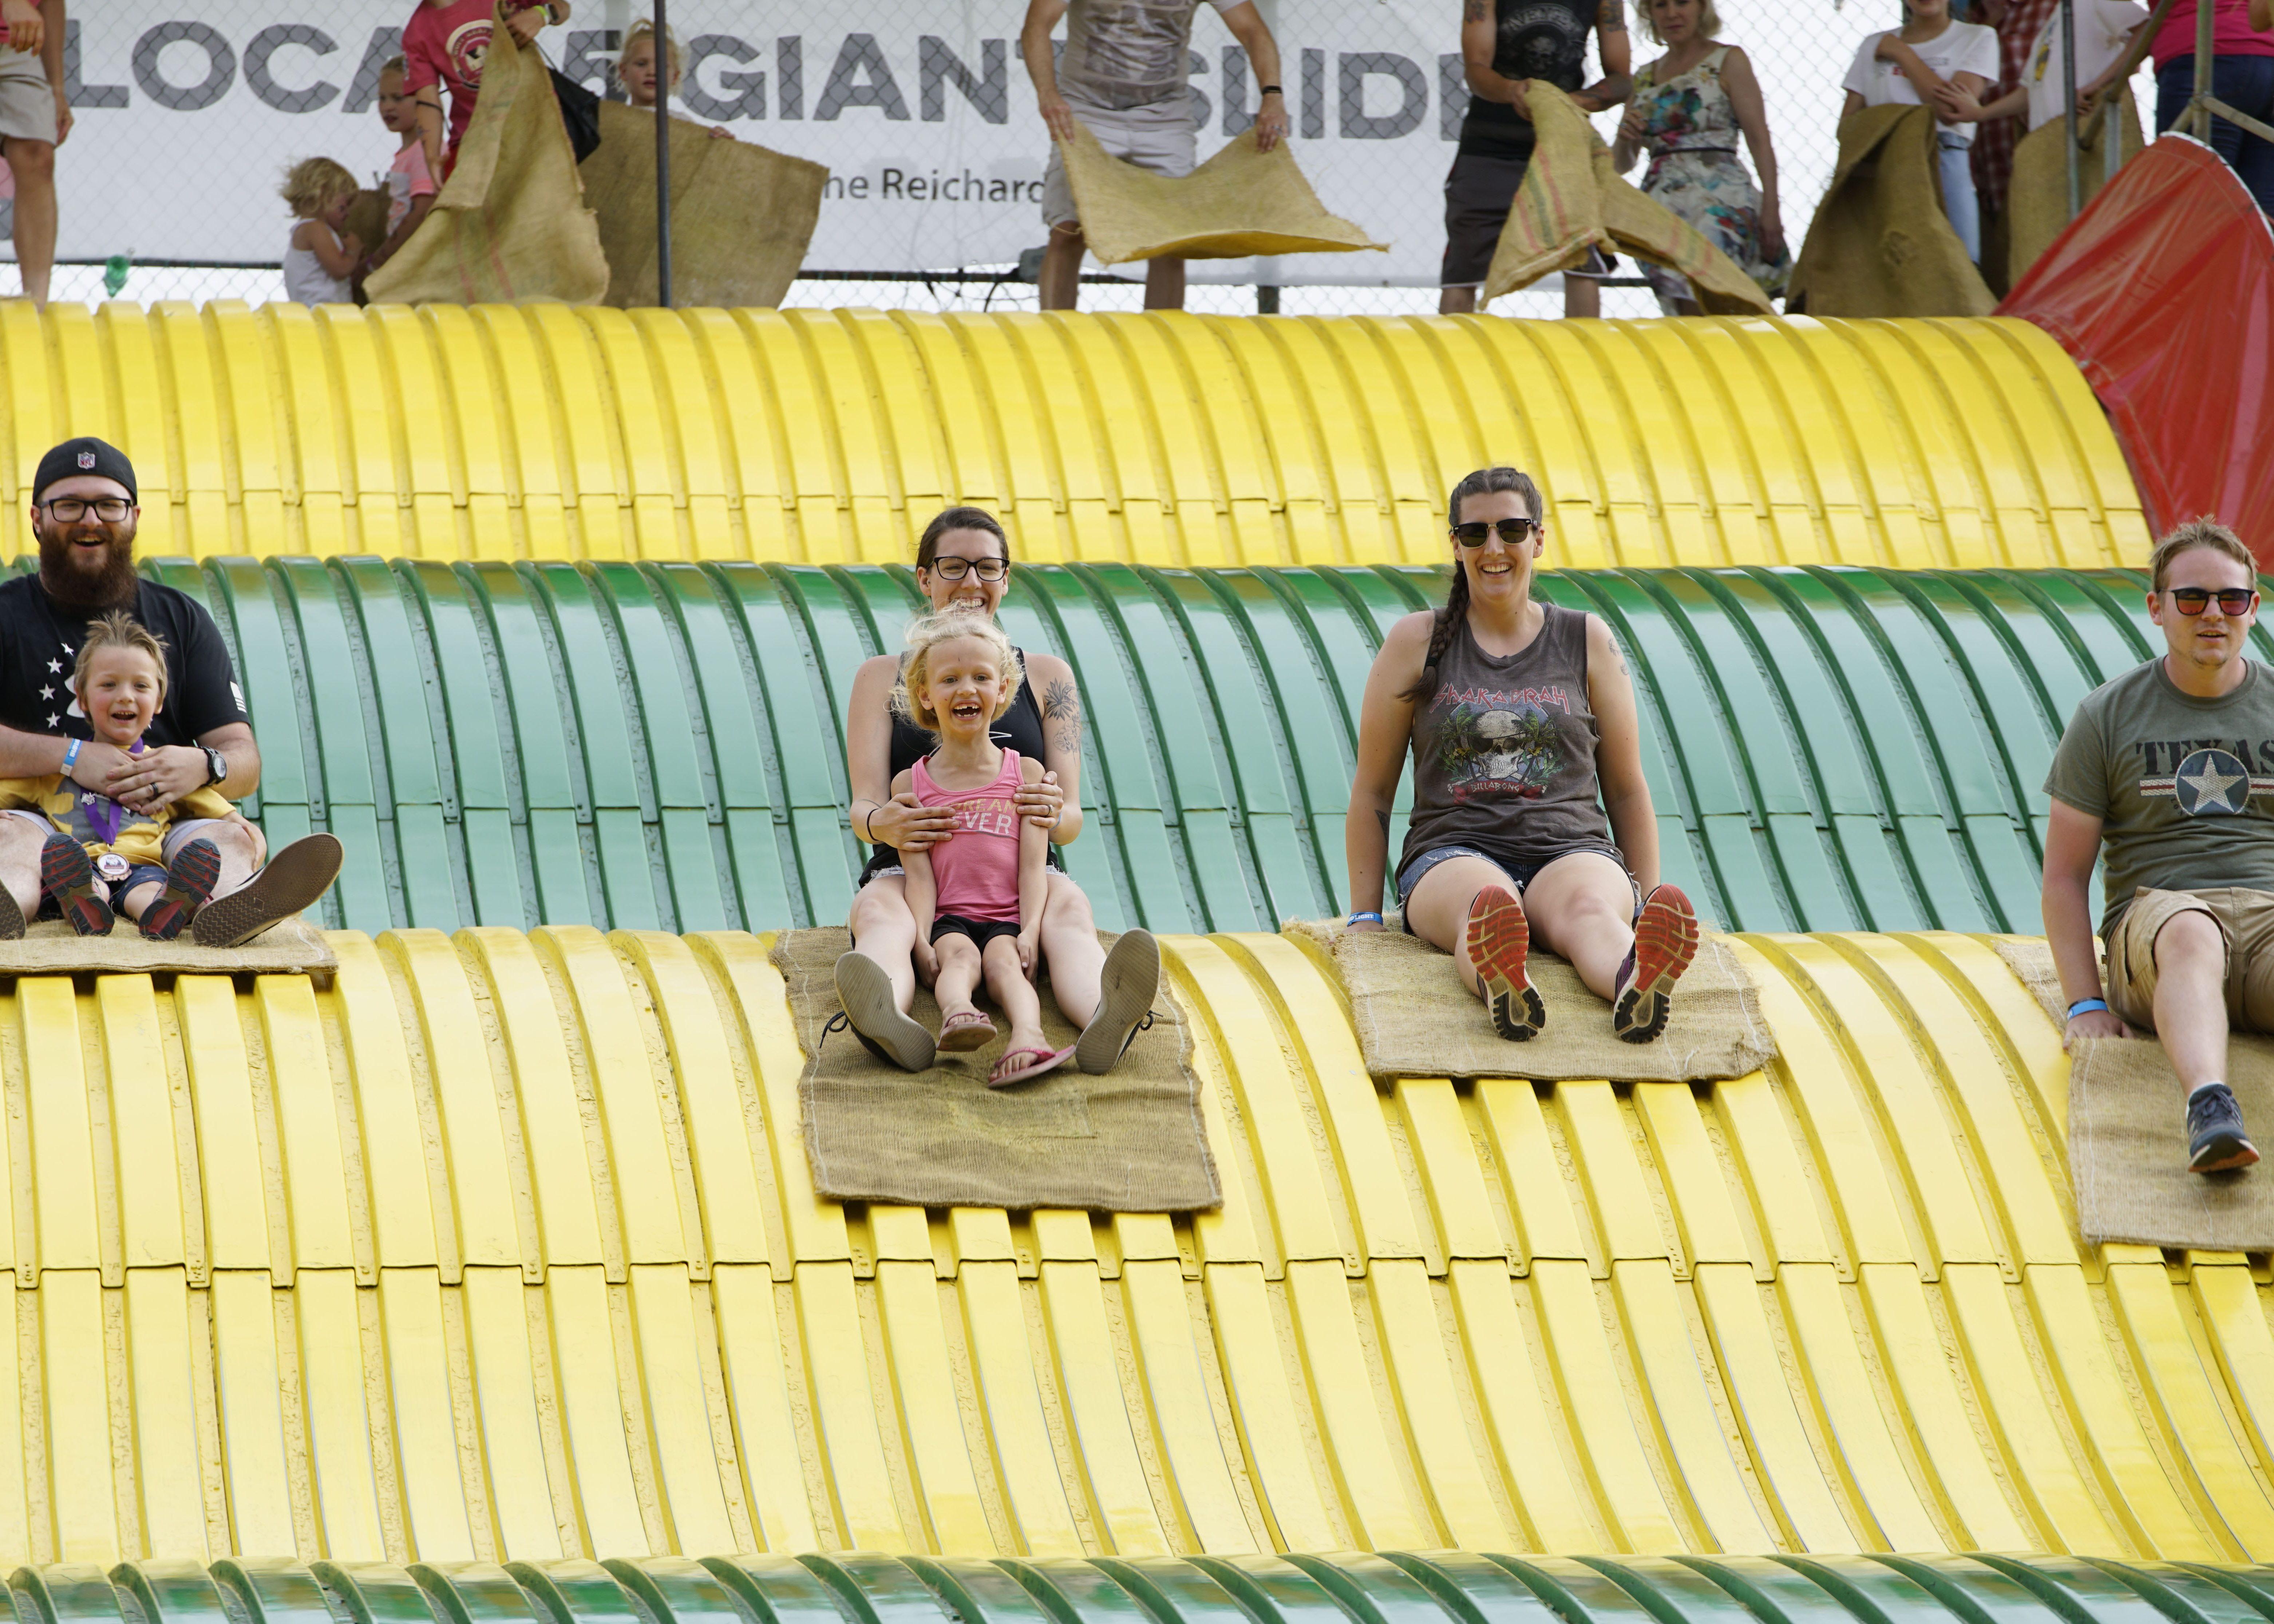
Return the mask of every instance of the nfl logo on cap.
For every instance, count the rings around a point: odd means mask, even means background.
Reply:
[[[77,454],[76,460],[79,467],[83,470],[91,470],[95,467],[97,459],[94,452],[83,450]]]

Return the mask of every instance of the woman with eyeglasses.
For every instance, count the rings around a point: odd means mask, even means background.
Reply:
[[[1465,476],[1448,500],[1454,575],[1444,607],[1404,617],[1389,631],[1367,680],[1346,835],[1352,930],[1380,930],[1392,804],[1410,748],[1416,784],[1406,841],[1394,873],[1405,930],[1453,955],[1464,985],[1482,998],[1501,1036],[1520,1041],[1540,1031],[1549,1016],[1525,969],[1532,938],[1570,962],[1588,987],[1611,1002],[1614,1032],[1629,1042],[1655,1040],[1670,1017],[1672,989],[1698,950],[1697,918],[1681,890],[1659,883],[1658,829],[1642,767],[1634,688],[1607,624],[1598,617],[1534,600],[1531,588],[1547,535],[1540,494],[1527,474],[1495,466]]]
[[[892,710],[891,697],[900,672],[900,656],[887,653],[861,665],[850,694],[847,730],[850,828],[871,849],[848,920],[854,948],[837,963],[836,981],[849,1026],[871,1054],[912,1071],[930,1067],[937,1047],[932,1035],[908,1014],[915,987],[915,920],[907,904],[900,852],[929,849],[950,838],[956,817],[952,806],[923,806],[913,793],[893,796],[892,782],[933,750],[938,741]],[[1085,1073],[1110,1071],[1150,1011],[1158,980],[1158,946],[1142,929],[1123,932],[1110,957],[1101,947],[1088,899],[1062,868],[1053,849],[1038,948],[1059,1008],[1081,1034],[1073,1060]],[[995,744],[1043,763],[1045,774],[1014,796],[1020,815],[1049,830],[1053,848],[1073,841],[1084,827],[1080,794],[1081,710],[1072,667],[1057,655],[1016,650],[1024,675],[1013,703],[991,729]],[[958,611],[994,618],[1010,584],[1007,538],[995,516],[976,507],[954,507],[937,515],[921,538],[914,573],[931,613]]]

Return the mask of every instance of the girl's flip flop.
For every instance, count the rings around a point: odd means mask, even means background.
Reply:
[[[1055,1051],[1039,1047],[1012,1049],[1003,1055],[990,1072],[987,1084],[991,1087],[1009,1086],[1040,1076],[1058,1067],[1074,1054],[1074,1046],[1070,1046]]]
[[[963,1052],[982,1049],[994,1041],[998,1034],[996,1026],[984,1013],[975,1011],[963,1011],[945,1019],[937,1047],[941,1052]]]

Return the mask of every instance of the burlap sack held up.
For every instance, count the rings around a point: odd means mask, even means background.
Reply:
[[[1397,929],[1352,933],[1334,921],[1290,921],[1282,932],[1323,959],[1344,988],[1367,1070],[1374,1077],[1516,1077],[1539,1080],[1690,1081],[1741,1077],[1758,1070],[1776,1054],[1776,1041],[1760,1015],[1751,981],[1718,933],[1706,931],[1696,961],[1677,986],[1673,1015],[1659,1040],[1631,1045],[1612,1034],[1608,1004],[1588,989],[1568,962],[1534,948],[1527,969],[1548,1011],[1547,1026],[1530,1040],[1517,1043],[1499,1037],[1482,1004],[1462,986],[1450,956]]]
[[[850,942],[842,928],[779,932],[772,951],[808,1063],[799,1086],[804,1138],[817,1192],[830,1199],[923,1205],[1156,1213],[1214,1208],[1222,1203],[1216,1172],[1207,1141],[1188,1030],[1164,984],[1155,1001],[1153,1026],[1139,1033],[1118,1066],[1103,1076],[1084,1076],[1071,1063],[1023,1085],[990,1090],[985,1077],[1007,1044],[1007,1025],[990,1003],[981,1002],[1005,1034],[986,1049],[941,1056],[931,1071],[913,1075],[870,1056],[849,1032],[823,1033],[840,1009],[832,969]],[[1058,1048],[1077,1037],[1058,1013],[1045,981],[1042,988],[1045,1037]],[[936,1034],[939,1010],[929,993],[920,989],[912,1014]]]
[[[1619,251],[1670,267],[1689,279],[1704,312],[1724,314],[1773,313],[1773,308],[1753,279],[1695,229],[1616,174],[1608,148],[1583,114],[1559,88],[1537,79],[1528,82],[1528,102],[1536,134],[1535,150],[1511,207],[1481,291],[1480,304],[1525,287],[1549,274],[1583,265],[1592,246]]]
[[[2080,1231],[2090,1244],[2120,1242],[2209,1251],[2274,1251],[2274,1175],[2266,1165],[2209,1177],[2188,1172],[2184,1090],[2160,1043],[2144,1034],[2131,1039],[2079,1039],[2072,1052],[2068,1101],[2068,1150]],[[2236,1034],[2229,1041],[2229,1079],[2246,1122],[2263,1134],[2274,1124],[2274,1038]],[[2066,1008],[2049,946],[2043,939],[2006,937],[1993,943],[1996,951],[2030,991],[2057,1030],[2065,1025]]]
[[[537,54],[518,49],[501,12],[495,21],[483,68],[480,94],[453,169],[426,220],[396,253],[367,280],[365,290],[372,303],[597,303],[607,289],[608,273],[595,216],[586,205],[549,74]]]
[[[2055,120],[2026,135],[2016,147],[2007,195],[2007,284],[2015,283],[2068,224],[2066,120]],[[2105,181],[2111,126],[2120,117],[2123,161],[2139,156],[2143,141],[2136,107],[2127,90],[2102,122],[2095,140],[2080,147],[2081,204],[2089,205]]]
[[[1387,250],[1355,224],[1325,211],[1284,140],[1268,154],[1259,151],[1252,128],[1181,179],[1163,177],[1111,156],[1088,130],[1076,122],[1074,139],[1062,147],[1066,172],[1089,252],[1106,266],[1156,258],[1221,259],[1261,255]]]
[[[828,169],[751,142],[713,138],[704,126],[676,118],[669,119],[674,304],[724,308],[777,306],[793,282],[813,236]],[[604,303],[621,309],[658,304],[654,113],[605,100],[598,107],[602,143],[579,166],[586,200],[595,212],[609,275]]]
[[[1947,220],[1941,200],[1935,118],[1924,107],[1886,105],[1864,108],[1841,122],[1836,171],[1811,224],[1788,288],[1787,312],[1818,317],[1931,317],[1989,315],[1997,301]]]
[[[338,967],[335,955],[320,933],[300,917],[282,921],[239,947],[229,949],[200,947],[184,936],[169,944],[141,938],[132,921],[121,918],[109,936],[81,936],[60,919],[31,924],[23,938],[0,942],[0,979],[34,975],[155,974],[329,974]]]

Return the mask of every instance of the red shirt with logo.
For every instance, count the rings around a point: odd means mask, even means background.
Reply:
[[[493,0],[453,0],[448,4],[421,4],[403,32],[406,93],[412,94],[429,85],[441,84],[448,92],[448,150],[455,153],[470,122],[478,93],[483,64],[490,43],[496,6]],[[531,7],[508,4],[508,13]]]

